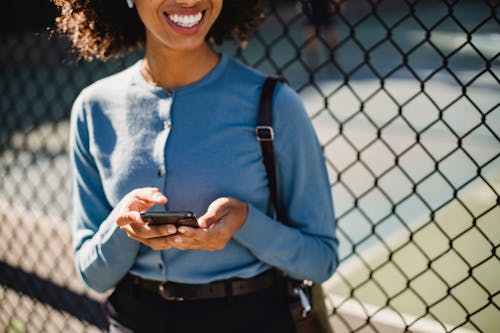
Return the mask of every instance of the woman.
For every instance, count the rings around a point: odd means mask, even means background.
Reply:
[[[242,42],[263,17],[258,1],[186,0],[135,0],[128,8],[123,0],[53,0],[61,9],[58,27],[68,34],[82,57],[105,60],[144,47],[145,57],[126,70],[99,81],[84,89],[74,103],[71,120],[70,144],[72,167],[72,204],[76,266],[81,277],[88,286],[100,292],[115,288],[105,305],[111,332],[238,332],[292,332],[293,328],[286,302],[282,272],[296,278],[323,282],[332,275],[337,265],[337,242],[330,189],[321,149],[299,97],[287,85],[279,84],[274,96],[275,144],[281,201],[291,228],[268,217],[269,189],[260,147],[255,135],[258,102],[265,76],[212,49],[209,41],[220,42],[235,37]],[[178,227],[171,225],[151,226],[140,219],[142,210],[193,210],[197,215],[200,228]]]

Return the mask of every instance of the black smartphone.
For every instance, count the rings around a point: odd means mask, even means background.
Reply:
[[[146,211],[141,213],[141,217],[146,224],[152,225],[156,225],[171,224],[177,226],[186,226],[194,228],[198,228],[199,227],[197,219],[195,213],[191,211]]]

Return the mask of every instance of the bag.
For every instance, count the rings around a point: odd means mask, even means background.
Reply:
[[[289,278],[287,278],[287,282],[289,297],[289,308],[297,333],[333,333],[329,320],[328,314],[324,300],[325,298],[321,284],[316,284],[309,281],[310,285],[306,285],[304,281],[300,281]],[[297,299],[295,288],[296,284],[300,284],[300,288],[306,297],[310,304],[310,312],[304,313],[305,308],[300,298],[300,290],[299,293],[299,299]]]
[[[289,308],[297,333],[333,333],[329,320],[324,298],[324,294],[321,284],[316,284],[309,281],[301,281],[286,276]],[[274,134],[272,126],[272,98],[276,84],[280,81],[285,81],[284,79],[276,77],[268,77],[264,83],[260,99],[258,121],[258,125],[256,128],[256,135],[261,145],[264,162],[269,181],[271,200],[277,220],[286,223],[283,213],[280,208],[276,182],[276,174],[274,158],[274,150],[273,146]]]

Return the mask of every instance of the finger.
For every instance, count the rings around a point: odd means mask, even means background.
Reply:
[[[163,204],[167,202],[167,198],[161,192],[158,188],[148,187],[144,187],[146,188],[140,188],[133,191],[132,192],[132,196],[137,199],[144,202],[144,203],[159,204]]]
[[[172,236],[173,244],[172,242],[172,247],[182,250],[204,250],[213,251],[223,249],[227,243],[228,238],[223,235],[220,230],[216,231],[217,228],[204,229],[198,228],[200,229],[194,229],[188,230],[184,233],[179,233]]]
[[[185,244],[186,247],[190,247],[192,249],[196,249],[192,246],[200,246],[208,242],[209,233],[208,229],[200,228],[194,228],[183,226],[177,228],[178,232],[174,238],[174,243],[178,244],[181,243]]]
[[[148,239],[169,236],[177,233],[177,228],[173,225],[168,224],[159,226],[153,226],[146,224],[138,223],[134,223],[130,225],[137,236],[144,239]]]
[[[155,234],[148,234],[147,226],[137,223],[133,223],[120,227],[130,238],[140,242],[150,247],[154,250],[159,250],[168,249],[173,247],[174,243],[173,235],[177,234],[175,226],[170,225],[168,228],[163,228],[166,226],[156,227],[155,225],[154,229],[158,229]],[[167,229],[167,234],[163,231],[158,231],[161,229]],[[156,234],[160,235],[156,237],[153,236]]]
[[[178,234],[171,236],[171,246],[178,249],[183,250],[197,250],[202,249],[202,245],[199,239],[195,237],[188,237],[184,234],[179,234],[178,232]]]
[[[184,226],[180,226],[178,227],[177,228],[177,232],[183,236],[187,238],[192,238],[200,235],[200,232],[198,231],[202,231],[204,232],[207,230],[203,228],[195,228]]]
[[[148,239],[146,244],[156,250],[172,248],[177,248],[181,250],[185,250],[189,249],[193,250],[196,249],[200,249],[200,246],[192,246],[196,243],[186,241],[185,237],[177,233],[173,235]]]
[[[154,250],[165,250],[174,247],[174,241],[173,237],[176,237],[172,235],[171,236],[167,236],[152,238],[146,238],[148,239],[140,238],[133,238],[137,236],[131,236],[131,238],[135,239],[148,246]]]
[[[121,227],[122,226],[128,225],[135,222],[136,223],[143,223],[143,222],[140,216],[140,213],[135,211],[131,211],[129,212],[121,213],[117,218],[115,222],[116,222],[117,225]]]

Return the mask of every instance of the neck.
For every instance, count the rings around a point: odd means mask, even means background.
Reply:
[[[198,81],[208,74],[217,64],[219,60],[219,55],[211,49],[207,43],[202,43],[204,44],[195,49],[186,51],[181,51],[155,47],[154,45],[148,45],[142,67],[142,74],[148,82],[160,87],[174,89],[182,87]]]

